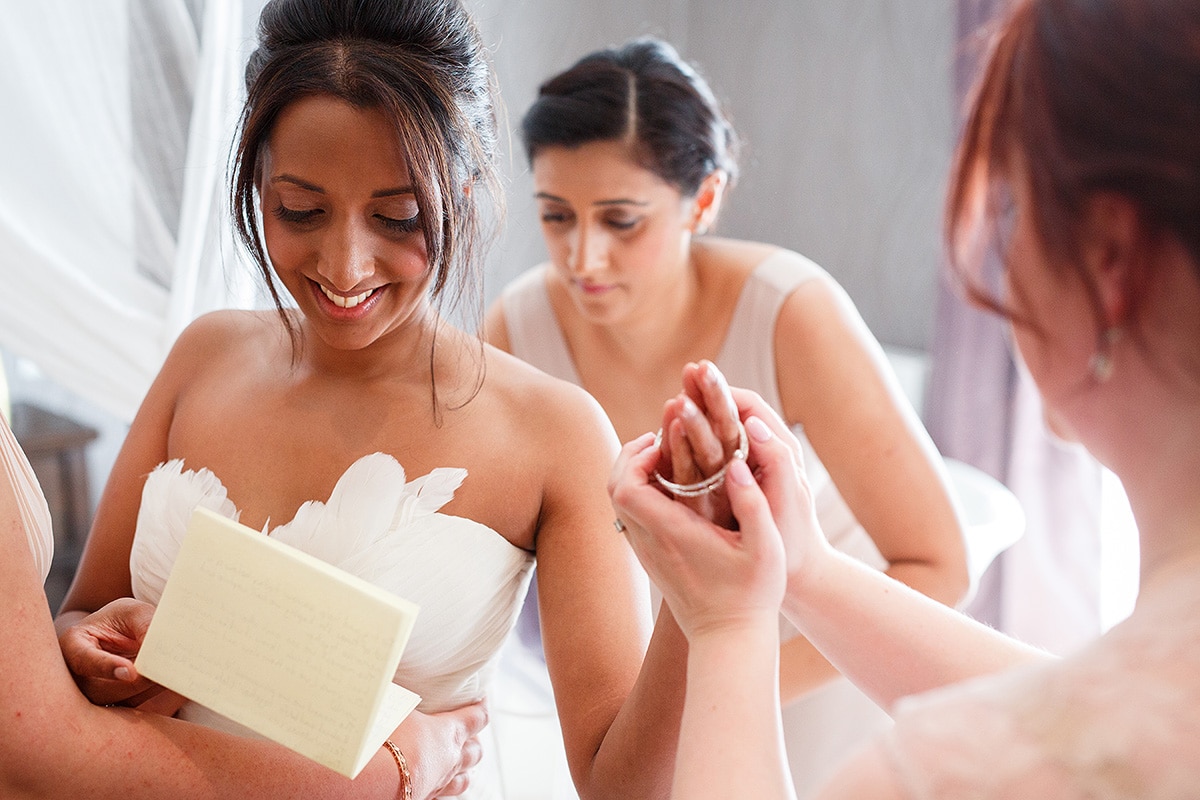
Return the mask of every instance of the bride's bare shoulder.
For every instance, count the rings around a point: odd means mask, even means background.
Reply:
[[[511,355],[489,345],[485,347],[486,383],[489,395],[520,425],[531,429],[531,434],[539,438],[546,436],[577,436],[576,441],[593,438],[604,441],[607,446],[616,447],[616,435],[602,407],[588,392],[572,383],[552,376]]]
[[[276,312],[243,310],[220,310],[207,313],[197,318],[182,331],[172,347],[169,362],[183,362],[195,366],[201,363],[222,363],[232,358],[244,359],[248,353],[277,354],[289,341],[285,328]]]

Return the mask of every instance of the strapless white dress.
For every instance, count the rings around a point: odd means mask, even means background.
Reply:
[[[2,413],[0,413],[0,462],[3,466],[3,475],[14,495],[35,567],[44,581],[51,567],[53,555],[53,538],[51,517],[45,497],[29,462],[8,425]]]
[[[422,696],[420,711],[436,713],[485,697],[500,649],[515,622],[528,587],[534,557],[480,522],[438,512],[468,475],[465,469],[440,468],[408,482],[403,467],[390,456],[377,453],[361,457],[340,477],[327,502],[307,501],[290,522],[264,531],[273,538],[296,547],[420,605],[418,617],[395,676],[395,682]],[[146,481],[129,563],[134,596],[153,604],[158,601],[194,508],[199,505],[236,520],[239,514],[219,479],[208,469],[188,470],[176,459],[155,468]],[[485,752],[484,760],[473,774],[471,790],[464,797],[476,800],[501,797],[498,769]],[[248,735],[232,722],[194,703],[179,712],[182,718]]]

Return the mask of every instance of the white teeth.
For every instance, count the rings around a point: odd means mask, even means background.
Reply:
[[[319,287],[328,299],[336,305],[343,308],[353,308],[363,302],[372,294],[373,290],[367,291],[355,296],[345,297],[334,293],[322,285]]]

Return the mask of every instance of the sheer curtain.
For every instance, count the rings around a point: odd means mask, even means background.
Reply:
[[[130,419],[177,334],[193,317],[212,308],[249,304],[254,296],[248,272],[238,266],[227,223],[225,195],[226,159],[239,104],[244,51],[242,0],[41,0],[35,3],[7,2],[0,32],[0,103],[5,121],[0,131],[0,345],[33,361],[54,381],[123,420]]]

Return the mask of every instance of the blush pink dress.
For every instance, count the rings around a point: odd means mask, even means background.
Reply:
[[[1178,571],[1173,579],[1156,585],[1153,597],[1142,595],[1133,614],[1092,644],[1062,660],[979,679],[906,699],[898,706],[895,725],[883,742],[904,795],[915,800],[1014,800],[1026,798],[1055,798],[1059,800],[1178,800],[1200,797],[1200,582],[1194,569]]]

